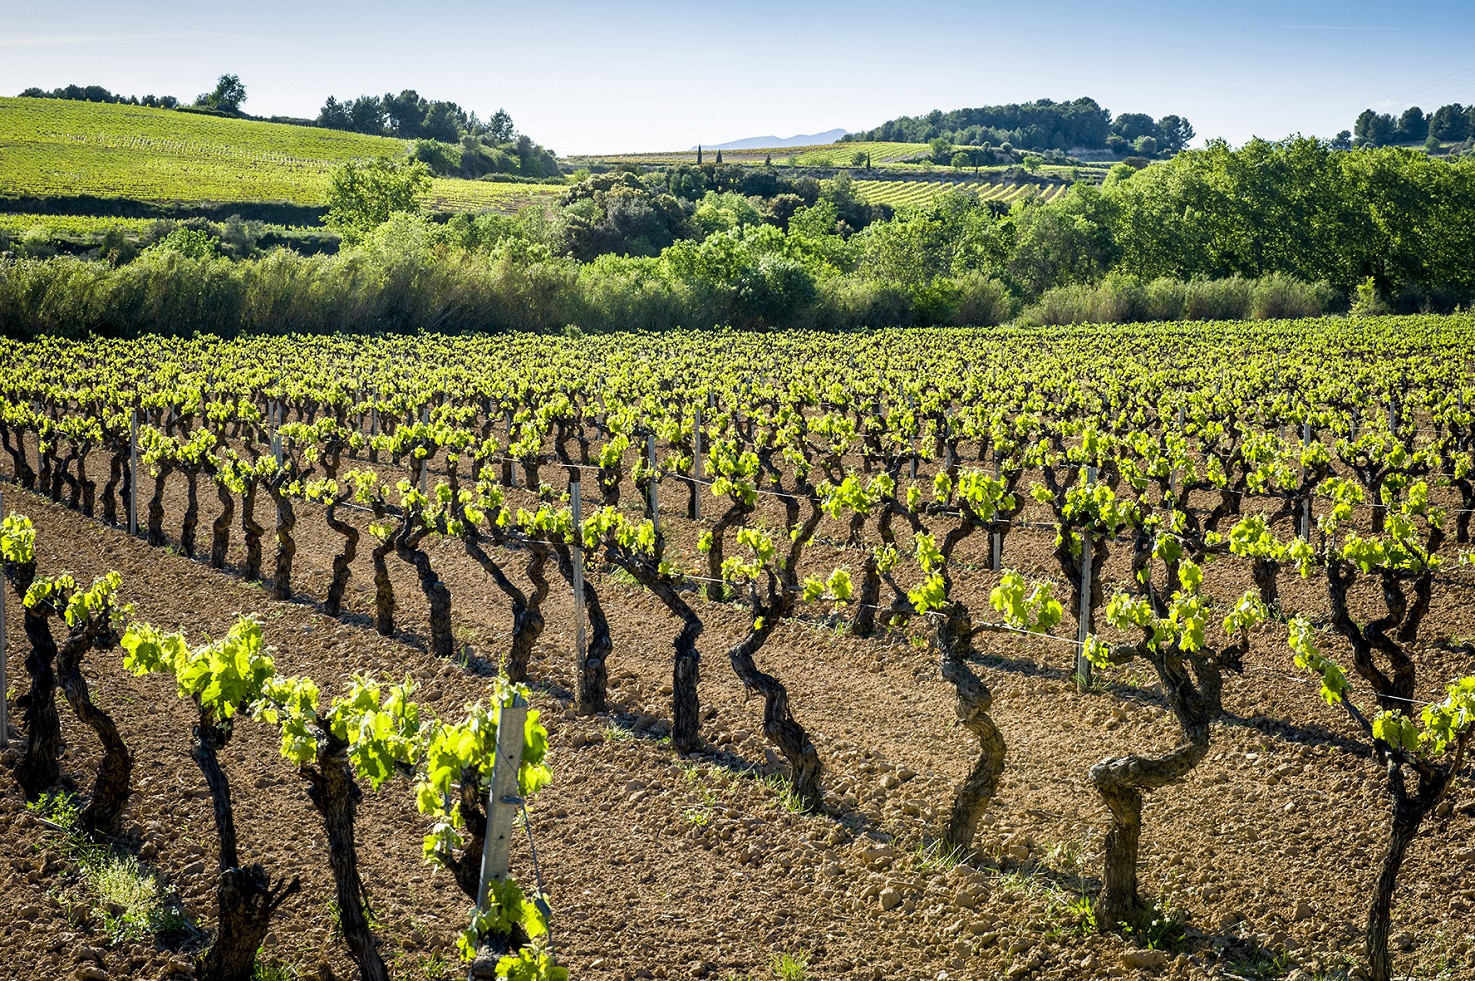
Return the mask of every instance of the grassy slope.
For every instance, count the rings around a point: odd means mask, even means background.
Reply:
[[[322,205],[332,170],[346,160],[404,154],[405,141],[308,127],[232,119],[150,108],[44,99],[0,98],[0,195],[55,196],[90,195],[152,201],[273,201],[313,206]],[[448,210],[480,210],[543,190],[538,186],[437,178],[428,199],[431,206]]]

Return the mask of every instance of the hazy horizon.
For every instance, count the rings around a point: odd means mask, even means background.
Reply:
[[[1047,1],[1024,11],[1016,4],[781,4],[760,0],[741,9],[659,2],[539,5],[436,3],[410,10],[381,3],[303,5],[272,0],[246,8],[207,8],[154,1],[122,6],[83,0],[60,13],[33,8],[9,11],[0,30],[0,94],[13,95],[30,86],[101,85],[125,95],[170,94],[189,101],[227,71],[243,78],[250,114],[314,117],[325,100],[413,88],[426,98],[451,100],[484,118],[503,106],[521,131],[562,154],[684,149],[761,135],[867,129],[898,115],[1046,98],[1093,97],[1111,111],[1186,115],[1203,140],[1336,134],[1365,107],[1396,112],[1415,103],[1427,111],[1447,102],[1475,103],[1474,23],[1452,0],[1401,4],[1258,1],[1229,8],[1132,0],[1101,8]]]

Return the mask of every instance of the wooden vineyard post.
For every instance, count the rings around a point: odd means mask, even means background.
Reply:
[[[585,598],[585,575],[582,530],[581,499],[581,487],[577,470],[571,470],[571,478],[569,486],[574,542],[570,550],[573,575],[573,588],[575,631],[575,674],[578,699],[578,704],[587,704],[586,682],[587,648]]]
[[[380,431],[380,424],[378,408],[378,402],[379,398],[377,386],[373,386],[371,390],[370,425],[370,435],[371,439],[378,436]],[[369,451],[370,462],[378,463],[378,450],[371,445]]]
[[[911,444],[911,449],[909,470],[910,480],[916,480],[917,476],[916,436],[912,436],[910,440]],[[915,397],[909,394],[908,398],[910,410],[912,414],[914,427],[916,421],[915,417],[916,409],[916,404]]]
[[[5,583],[0,577],[0,749],[5,749],[9,747],[7,655],[6,606]],[[3,491],[0,491],[0,520],[4,519]]]
[[[694,484],[694,492],[691,497],[691,519],[700,521],[701,513],[702,487],[701,483],[702,473],[702,425],[703,421],[702,408],[700,404],[694,409],[693,452],[691,470],[692,479]]]
[[[954,454],[951,436],[953,410],[950,406],[946,413],[943,432],[944,454],[944,472],[951,475],[954,467]]]
[[[1305,498],[1301,518],[1301,538],[1310,541],[1310,531],[1312,520],[1312,494],[1308,491]],[[1303,423],[1303,450],[1310,445],[1312,437],[1312,429],[1309,417]]]
[[[428,455],[424,458],[420,471],[420,491],[422,495],[426,493],[427,485],[427,472],[430,466],[430,456]],[[422,406],[421,418],[422,424],[428,428],[430,420],[429,404]]]
[[[504,415],[506,442],[504,453],[506,458],[503,463],[503,485],[514,488],[518,485],[515,467],[510,455],[512,442],[513,416],[511,409],[504,409]]]
[[[1088,532],[1082,532],[1080,578],[1080,602],[1078,612],[1078,621],[1076,661],[1076,678],[1079,691],[1086,691],[1090,688],[1092,667],[1085,655],[1085,644],[1091,632],[1092,607],[1091,602],[1093,569],[1092,564],[1094,536]],[[1087,485],[1093,485],[1096,480],[1096,467],[1087,467]]]
[[[137,536],[138,452],[137,423],[137,409],[130,409],[129,434],[130,445],[129,458],[129,491],[127,504],[128,516],[128,532],[130,536]]]
[[[653,433],[648,433],[646,442],[647,464],[651,472],[647,495],[647,503],[649,514],[655,533],[659,535],[659,473],[657,469],[655,438]]]
[[[1002,531],[996,530],[991,533],[991,567],[994,572],[1002,571]],[[997,446],[994,451],[994,476],[996,480],[1000,479],[1002,474],[1001,463],[998,456]]]
[[[511,836],[515,828],[515,819],[523,804],[518,779],[524,740],[524,728],[527,712],[527,702],[515,692],[510,703],[501,707],[498,714],[496,747],[487,806],[487,829],[484,842],[478,894],[478,908],[487,909],[490,882],[505,880],[509,872]]]

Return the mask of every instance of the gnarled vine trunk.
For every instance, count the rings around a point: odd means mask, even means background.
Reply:
[[[273,599],[284,600],[291,598],[291,573],[296,551],[296,544],[292,534],[296,524],[295,512],[290,498],[285,490],[286,473],[280,471],[267,485],[268,492],[274,501],[276,509],[276,533],[277,548],[272,586]]]
[[[200,959],[200,981],[251,981],[258,952],[269,928],[272,915],[286,899],[299,890],[300,884],[296,878],[285,886],[273,886],[264,868],[258,864],[242,867],[239,861],[231,795],[228,780],[218,760],[218,752],[228,743],[230,728],[210,724],[202,714],[201,720],[196,726],[191,754],[204,776],[212,798],[214,819],[219,843],[219,880],[217,886],[218,927],[215,941]]]
[[[394,547],[392,539],[382,541],[371,551],[371,559],[374,571],[375,593],[375,610],[374,625],[377,632],[383,636],[391,636],[394,631],[395,598],[386,560],[388,554]]]
[[[262,552],[262,539],[266,529],[254,519],[254,514],[259,483],[253,477],[245,482],[242,494],[241,513],[241,521],[245,553],[243,572],[244,577],[249,580],[259,580],[261,576]]]
[[[758,669],[754,657],[783,615],[776,610],[764,612],[762,625],[729,650],[729,660],[745,689],[758,695],[764,699],[763,726],[765,735],[783,754],[790,763],[792,790],[808,810],[819,810],[823,804],[820,783],[822,767],[817,750],[791,711],[787,689],[778,679]]]
[[[77,632],[68,637],[57,653],[57,671],[62,689],[69,704],[78,719],[94,731],[103,749],[92,792],[79,817],[82,828],[90,834],[113,832],[130,793],[132,758],[111,716],[92,702],[88,685],[80,667],[83,655],[95,645],[104,648],[116,645],[118,638],[110,633]]]
[[[427,553],[418,546],[428,533],[428,529],[413,530],[408,520],[394,540],[394,548],[399,558],[413,566],[429,607],[430,651],[437,656],[450,659],[454,653],[454,638],[451,615],[451,594],[432,567]]]
[[[351,574],[351,565],[356,557],[360,532],[353,525],[338,518],[336,514],[336,503],[330,503],[325,510],[325,522],[344,539],[343,547],[334,557],[332,563],[332,576],[324,604],[324,611],[328,616],[337,617],[341,611],[342,603]]]
[[[169,475],[173,472],[173,466],[161,461],[148,507],[147,528],[147,540],[150,545],[162,546],[167,543],[163,531],[163,523],[165,512],[163,501]]]
[[[303,767],[302,774],[309,782],[309,798],[323,819],[329,864],[334,879],[339,927],[363,981],[389,981],[388,972],[368,924],[364,886],[358,870],[355,834],[356,808],[363,794],[354,778],[346,755],[347,745],[330,734],[320,734],[316,766]]]
[[[222,482],[216,482],[217,497],[220,503],[220,513],[212,524],[212,540],[209,563],[212,568],[223,569],[226,563],[228,552],[231,526],[233,522],[235,509],[234,497],[229,488]]]
[[[963,603],[951,602],[942,610],[936,628],[935,639],[940,656],[940,668],[943,679],[954,686],[956,694],[955,712],[961,724],[979,739],[980,755],[955,795],[944,837],[944,846],[950,850],[966,852],[972,849],[977,827],[983,813],[995,795],[1004,767],[1006,748],[1003,737],[988,713],[992,702],[991,692],[966,663],[973,650],[971,617]]]

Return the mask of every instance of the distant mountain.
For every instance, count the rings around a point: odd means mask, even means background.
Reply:
[[[804,135],[799,135],[783,138],[772,136],[765,136],[741,139],[720,144],[702,145],[703,150],[737,150],[807,146],[835,143],[848,133],[843,129],[834,129],[823,133]],[[694,145],[691,150],[698,149]]]

